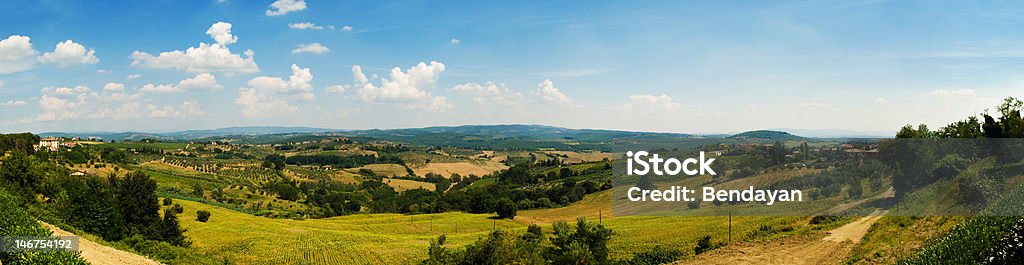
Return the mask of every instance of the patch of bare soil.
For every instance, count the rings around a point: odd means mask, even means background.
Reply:
[[[127,264],[131,265],[140,264],[162,264],[158,262],[139,255],[105,246],[79,236],[79,245],[80,255],[88,262],[95,265],[110,264]],[[52,231],[54,236],[75,236],[75,235],[50,224],[39,221],[42,225]]]
[[[693,259],[681,262],[676,264],[829,264],[837,264],[842,263],[852,250],[853,246],[861,240],[873,223],[877,221],[884,215],[886,211],[876,211],[870,215],[830,231],[806,235],[788,237],[767,242],[742,242],[729,245],[698,256]]]

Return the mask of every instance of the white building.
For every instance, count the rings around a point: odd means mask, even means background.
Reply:
[[[60,138],[52,137],[48,137],[46,138],[42,138],[40,141],[39,145],[39,149],[46,149],[50,151],[59,151],[59,147],[61,146],[61,140]]]

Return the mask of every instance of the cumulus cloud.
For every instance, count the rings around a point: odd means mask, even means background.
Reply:
[[[236,42],[238,38],[230,33],[231,24],[223,22],[217,22],[211,26],[207,33],[217,42],[213,44],[199,43],[198,47],[190,47],[184,51],[177,50],[166,52],[162,52],[155,56],[141,51],[135,51],[131,54],[132,66],[162,69],[171,68],[182,70],[193,73],[213,72],[234,73],[252,73],[260,71],[254,60],[254,53],[251,49],[244,52],[245,57],[232,53],[226,45]]]
[[[8,100],[2,104],[2,106],[7,107],[16,107],[23,106],[27,104],[27,102],[19,100]]]
[[[299,23],[290,23],[288,24],[289,28],[294,29],[304,29],[321,30],[325,28],[322,26],[316,25],[315,23],[307,22],[301,22]]]
[[[72,119],[103,119],[108,118],[117,119],[140,118],[183,118],[200,116],[204,114],[198,103],[192,101],[177,105],[166,105],[162,106],[150,103],[143,97],[143,93],[126,93],[123,89],[116,89],[120,84],[108,83],[102,91],[94,91],[86,86],[64,87],[49,87],[42,89],[38,103],[42,111],[34,120],[39,121],[56,121]]]
[[[236,43],[239,38],[231,33],[232,24],[224,22],[215,22],[206,32],[206,34],[213,38],[217,44],[224,46],[231,44]]]
[[[554,86],[552,81],[548,79],[544,79],[537,87],[534,94],[540,96],[542,100],[547,102],[554,103],[564,106],[576,106],[571,99]]]
[[[490,81],[489,81],[484,84],[474,83],[468,83],[456,85],[452,90],[461,94],[469,96],[477,105],[494,104],[508,106],[514,106],[521,103],[523,98],[522,93],[512,91],[503,84],[496,84]]]
[[[326,87],[324,89],[326,93],[335,94],[341,94],[345,92],[347,88],[343,85],[334,85]]]
[[[125,87],[124,84],[111,82],[106,84],[105,84],[103,88],[104,91],[115,92],[123,92]]]
[[[171,84],[160,84],[162,85],[147,84],[140,88],[139,91],[150,93],[175,93],[192,90],[217,90],[223,87],[217,82],[215,75],[207,73],[200,73],[194,77],[181,80],[177,85]]]
[[[295,53],[306,53],[321,54],[329,52],[330,50],[328,47],[324,46],[319,43],[311,43],[307,44],[300,44],[290,52]]]
[[[422,62],[404,71],[397,67],[393,68],[390,73],[390,77],[381,79],[379,85],[369,81],[358,65],[353,66],[353,77],[356,82],[356,97],[366,102],[383,103],[401,103],[410,108],[421,109],[433,111],[442,111],[452,108],[444,96],[433,96],[430,91],[435,87],[440,74],[445,70],[445,64],[431,60],[429,64]]]
[[[648,94],[642,94],[638,95],[633,95],[629,97],[629,101],[617,107],[620,111],[629,112],[656,113],[671,113],[681,108],[681,104],[675,102],[670,96],[663,94],[657,96]]]
[[[353,27],[348,25],[346,25],[342,27],[341,30],[344,31],[348,32],[353,30]]]
[[[82,45],[71,40],[67,40],[56,44],[54,51],[45,53],[39,57],[39,61],[45,63],[51,63],[56,64],[60,67],[65,67],[80,64],[95,64],[99,62],[99,60],[95,55],[95,50],[89,49]]]
[[[453,38],[448,42],[452,45],[456,45],[460,44],[461,41],[460,40],[456,38]]]
[[[269,16],[280,16],[289,13],[303,10],[307,8],[306,4],[304,0],[277,0],[270,5],[268,10],[265,11],[265,14]]]
[[[879,103],[882,104],[890,102],[885,98],[883,97],[879,97],[874,100],[875,103]]]
[[[3,88],[5,85],[4,81],[0,80],[0,88]]]
[[[278,77],[259,76],[248,81],[248,87],[244,87],[239,90],[239,97],[234,101],[241,109],[243,116],[250,118],[257,118],[270,116],[272,114],[286,114],[296,111],[298,108],[290,104],[288,99],[312,100],[316,98],[312,93],[312,87],[311,83],[313,76],[309,68],[301,68],[294,64],[291,66],[292,74],[287,81]]]
[[[38,52],[33,48],[29,37],[17,35],[12,35],[7,38],[0,41],[0,74],[5,74],[25,71],[31,69],[34,65],[36,61],[36,56]]]
[[[139,74],[131,74],[127,76],[126,79],[131,80],[136,79],[142,76]]]
[[[968,96],[975,96],[975,91],[971,89],[950,90],[944,89],[936,89],[929,93],[930,95],[937,96],[949,97]]]

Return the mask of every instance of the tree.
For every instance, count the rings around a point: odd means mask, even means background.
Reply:
[[[207,222],[209,219],[211,215],[210,212],[202,210],[200,210],[196,212],[197,216],[197,221],[202,222]]]
[[[516,216],[518,208],[516,204],[506,197],[498,200],[497,207],[496,211],[500,219],[501,218],[508,219],[512,219]]]
[[[273,154],[265,156],[263,161],[262,166],[266,168],[270,168],[276,170],[281,170],[285,168],[285,164],[286,160],[284,156],[276,154]]]
[[[138,172],[131,172],[126,175],[124,180],[120,183],[119,192],[116,197],[121,209],[125,225],[136,231],[142,231],[146,228],[160,221],[159,212],[159,204],[155,193],[157,185],[149,176],[144,173]]]
[[[162,205],[165,206],[169,206],[173,204],[173,202],[171,198],[167,198],[165,197],[162,202]]]
[[[106,240],[117,241],[124,237],[123,221],[113,196],[106,182],[97,177],[88,177],[84,181],[74,180],[69,180],[65,185],[68,196],[68,203],[65,204],[67,208],[64,213],[67,222],[77,228],[87,232],[97,234]]]
[[[589,223],[583,218],[579,218],[574,230],[564,222],[557,222],[553,224],[554,235],[551,239],[553,248],[549,249],[546,255],[553,264],[605,264],[608,260],[608,253],[607,242],[611,237],[613,232],[602,225]]]
[[[163,219],[158,224],[156,230],[156,235],[160,241],[164,241],[176,246],[181,246],[185,247],[189,246],[191,242],[186,239],[184,235],[185,230],[180,228],[176,213],[169,209],[165,209]]]

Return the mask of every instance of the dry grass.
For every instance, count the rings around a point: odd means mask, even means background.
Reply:
[[[570,163],[574,164],[579,163],[601,161],[604,159],[613,159],[613,153],[597,152],[585,152],[563,151],[547,151],[542,153],[553,155],[562,156],[567,156],[567,158],[562,158]]]
[[[457,173],[463,176],[473,175],[482,176],[501,170],[508,169],[508,166],[503,164],[491,161],[473,161],[471,162],[439,163],[429,163],[424,166],[413,168],[414,173],[419,176],[424,176],[428,173],[432,173],[441,175],[445,177],[450,177],[453,173]]]
[[[360,169],[367,169],[373,171],[376,175],[385,177],[404,176],[408,174],[405,167],[401,165],[395,164],[370,164],[358,168],[346,169],[349,173],[353,173],[358,174]]]
[[[436,189],[435,185],[432,183],[420,181],[401,179],[392,179],[386,178],[383,179],[384,183],[390,186],[399,192],[414,189],[421,188],[433,191]]]

